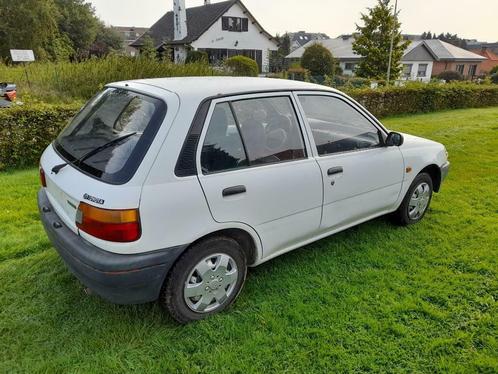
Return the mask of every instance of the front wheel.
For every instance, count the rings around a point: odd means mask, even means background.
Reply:
[[[182,255],[169,274],[162,292],[161,301],[174,319],[181,323],[186,323],[205,318],[210,315],[220,312],[232,304],[240,292],[245,281],[247,270],[246,258],[240,245],[233,239],[226,237],[212,237],[194,245]]]
[[[421,173],[415,178],[398,210],[394,213],[394,217],[397,222],[402,225],[409,225],[414,224],[423,219],[431,203],[433,192],[433,184],[432,179],[428,173]]]

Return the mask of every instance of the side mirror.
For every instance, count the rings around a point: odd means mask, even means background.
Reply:
[[[388,147],[396,146],[399,147],[403,145],[404,141],[404,137],[400,133],[394,132],[390,132],[386,140],[385,145]]]

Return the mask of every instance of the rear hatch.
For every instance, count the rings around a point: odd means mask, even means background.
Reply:
[[[92,99],[62,132],[53,144],[47,148],[42,157],[40,164],[45,173],[47,196],[59,217],[73,232],[78,233],[76,225],[78,205],[82,202],[104,209],[138,209],[142,185],[168,130],[171,115],[169,111],[176,112],[178,105],[176,97],[167,91],[138,84],[127,83],[120,86],[107,88]],[[165,103],[172,96],[172,102]]]

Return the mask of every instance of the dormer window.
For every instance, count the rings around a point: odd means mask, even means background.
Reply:
[[[247,18],[235,17],[222,17],[222,30],[232,32],[247,32],[248,30],[248,20]]]

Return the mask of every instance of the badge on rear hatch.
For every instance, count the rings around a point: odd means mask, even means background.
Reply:
[[[83,198],[86,200],[90,201],[97,204],[103,205],[106,202],[102,199],[91,196],[87,194],[84,194]]]

